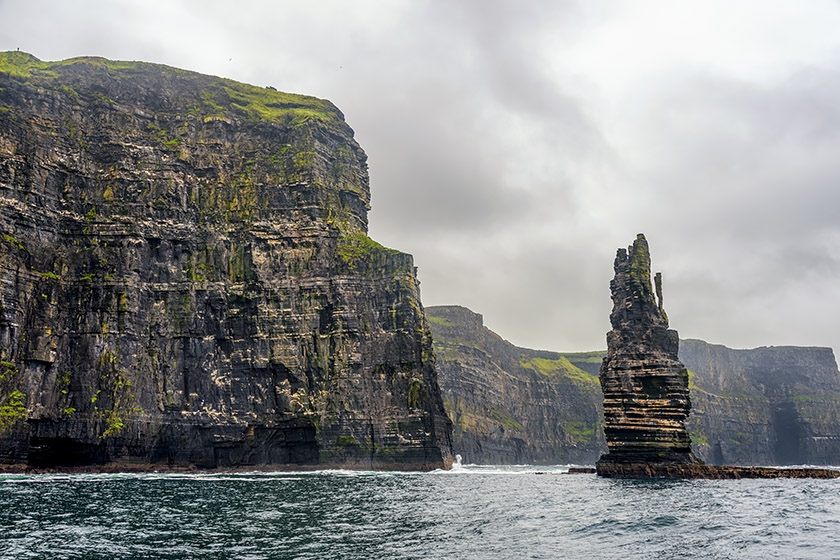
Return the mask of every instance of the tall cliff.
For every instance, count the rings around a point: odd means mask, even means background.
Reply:
[[[411,256],[381,246],[366,236],[369,193],[366,157],[340,113],[329,101],[257,87],[159,65],[88,58],[45,63],[23,52],[0,53],[0,461],[38,466],[81,465],[112,462],[219,467],[262,464],[351,465],[376,468],[437,468],[451,460],[450,425],[444,411],[433,364],[431,338],[423,311]]]
[[[840,374],[831,348],[787,347],[769,347],[746,350],[736,350],[695,340],[686,340],[681,343],[680,355],[689,370],[691,395],[693,406],[688,425],[695,451],[708,462],[716,464],[799,464],[840,465]]]
[[[458,305],[426,308],[434,339],[440,383],[446,409],[453,423],[453,446],[466,462],[489,464],[592,464],[605,448],[600,392],[597,375],[603,353],[560,354],[516,347],[485,327],[482,316]]]
[[[601,391],[596,379],[605,352],[561,353],[532,350],[514,346],[483,326],[482,316],[462,307],[426,307],[434,340],[439,380],[447,412],[454,424],[453,447],[467,462],[487,464],[560,463],[592,464],[606,449],[603,433]],[[678,356],[688,370],[692,408],[686,424],[695,454],[706,463],[748,465],[803,464],[840,465],[840,372],[830,348],[778,347],[737,350],[696,340],[681,340]]]
[[[604,398],[605,436],[609,451],[596,462],[598,474],[605,475],[628,464],[691,464],[700,462],[691,451],[689,435],[685,425],[691,407],[688,372],[678,358],[679,341],[677,332],[671,329],[662,302],[662,283],[660,274],[655,275],[656,293],[651,279],[651,263],[648,244],[643,234],[639,234],[628,249],[619,249],[614,262],[615,275],[610,284],[613,306],[610,318],[612,329],[607,335],[608,351],[600,369],[600,380]]]

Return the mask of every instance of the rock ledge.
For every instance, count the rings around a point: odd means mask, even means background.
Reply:
[[[812,468],[783,468],[728,466],[717,466],[701,464],[671,464],[633,463],[621,464],[613,463],[611,464],[599,464],[597,470],[598,475],[608,478],[652,478],[697,479],[789,478],[818,478],[823,479],[840,478],[840,471],[836,470]]]

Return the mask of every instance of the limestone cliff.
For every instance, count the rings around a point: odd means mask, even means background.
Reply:
[[[797,464],[840,465],[840,374],[831,348],[785,347],[768,347],[745,350],[736,350],[695,340],[681,341],[680,356],[689,371],[692,412],[687,424],[695,452],[706,461],[715,464],[743,464],[774,465]]]
[[[483,464],[568,463],[592,464],[607,449],[603,436],[601,393],[596,377],[605,352],[563,353],[540,351],[514,346],[483,325],[482,316],[461,306],[426,307],[434,340],[439,380],[447,412],[454,424],[453,445],[466,461]],[[696,340],[681,340],[678,359],[687,367],[692,408],[686,424],[696,456],[710,464],[765,465],[809,464],[840,465],[840,372],[830,348],[778,347],[737,350]]]
[[[367,237],[368,183],[366,158],[339,110],[329,102],[158,65],[87,58],[44,63],[23,52],[0,53],[0,433],[0,461],[41,466],[127,462],[210,467],[271,464],[350,465],[378,468],[436,468],[450,461],[450,425],[443,408],[433,363],[431,338],[422,308],[411,255],[384,248]]]
[[[605,448],[602,426],[601,396],[597,376],[602,356],[601,352],[564,354],[518,348],[483,326],[482,316],[461,306],[426,307],[434,339],[440,383],[446,409],[453,423],[453,448],[468,463],[493,464],[592,464]]]
[[[596,375],[605,352],[559,353],[516,347],[482,325],[482,316],[460,306],[426,307],[434,340],[440,384],[447,412],[454,423],[453,446],[467,461],[484,464],[549,463],[593,463],[606,450],[601,419],[601,394]],[[696,340],[681,340],[678,359],[687,367],[692,408],[686,424],[695,454],[706,463],[743,465],[840,464],[840,372],[830,348],[778,347],[737,350]]]
[[[656,295],[653,289],[650,273],[650,256],[647,241],[640,233],[628,249],[619,249],[614,264],[615,275],[610,285],[614,305],[610,318],[612,329],[607,335],[608,351],[601,367],[600,380],[604,396],[605,436],[609,452],[597,461],[598,474],[603,474],[616,464],[629,463],[691,464],[700,462],[691,451],[690,440],[685,424],[691,407],[687,371],[678,358],[679,341],[677,332],[668,328],[668,320],[662,305],[661,276],[656,274]]]

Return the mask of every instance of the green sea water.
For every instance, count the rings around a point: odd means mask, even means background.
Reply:
[[[749,558],[840,558],[840,480],[633,481],[601,479],[593,475],[567,475],[563,466],[546,468],[465,466],[452,471],[425,473],[383,473],[344,471],[194,475],[155,474],[129,475],[0,475],[0,559],[380,559],[527,559],[588,558],[608,559]]]

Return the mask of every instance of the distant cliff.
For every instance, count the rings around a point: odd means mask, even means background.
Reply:
[[[270,464],[349,465],[378,468],[437,468],[450,461],[450,425],[443,408],[432,359],[431,338],[422,309],[411,255],[382,247],[367,237],[368,181],[366,158],[339,110],[329,102],[158,65],[87,58],[44,63],[24,52],[0,54],[0,462],[40,466],[121,463],[217,467]]]
[[[602,396],[598,380],[598,373],[604,353],[563,354],[525,349],[514,346],[483,326],[482,316],[462,307],[447,306],[426,308],[433,335],[440,383],[446,409],[453,423],[453,444],[455,452],[461,454],[464,462],[491,464],[541,464],[593,463],[606,448],[603,432]]]
[[[688,424],[694,450],[707,462],[717,464],[799,464],[840,465],[840,376],[833,351],[828,348],[796,347],[770,347],[747,350],[736,350],[695,340],[684,340],[680,346],[680,357],[689,370],[692,411]]]
[[[461,306],[426,307],[434,339],[440,383],[447,411],[454,424],[454,448],[466,461],[480,463],[593,463],[607,449],[603,437],[601,402],[603,398],[596,379],[605,352],[570,354],[530,350],[514,346],[483,326],[481,316]],[[688,369],[692,409],[687,424],[696,456],[711,464],[769,465],[778,464],[840,464],[840,374],[831,348],[778,347],[736,350],[695,340],[681,340],[679,357]]]

